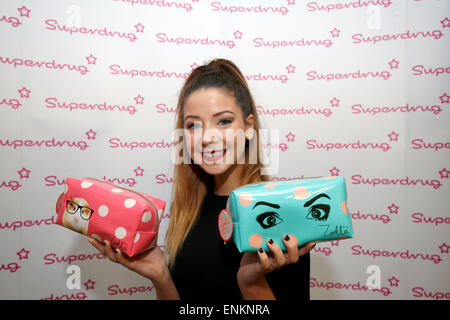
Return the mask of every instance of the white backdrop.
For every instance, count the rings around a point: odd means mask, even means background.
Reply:
[[[449,211],[450,135],[449,131],[450,73],[450,2],[445,0],[313,1],[287,0],[161,0],[71,1],[65,0],[9,1],[0,3],[0,202],[0,299],[155,299],[151,282],[105,259],[87,242],[87,238],[55,224],[55,203],[66,177],[96,177],[164,199],[167,204],[158,244],[163,246],[172,192],[172,165],[170,161],[170,135],[173,128],[177,97],[184,79],[193,68],[216,57],[230,58],[241,68],[251,87],[264,128],[280,129],[280,144],[266,147],[280,149],[280,171],[271,179],[281,180],[314,176],[340,175],[347,179],[349,210],[353,218],[355,239],[318,244],[311,254],[311,299],[450,299],[450,215]],[[81,273],[81,288],[72,290],[66,286],[69,265],[79,266]],[[381,289],[367,290],[367,279],[380,279]]]

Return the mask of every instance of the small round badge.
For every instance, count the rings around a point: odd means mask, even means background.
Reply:
[[[229,240],[231,238],[233,231],[233,221],[231,215],[227,210],[224,209],[219,213],[218,218],[218,222],[219,232],[221,237],[225,242]]]

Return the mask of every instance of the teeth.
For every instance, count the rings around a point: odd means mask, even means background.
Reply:
[[[202,154],[206,157],[216,157],[222,155],[224,152],[224,150],[220,150],[222,151],[216,151],[212,153],[210,152],[205,152]]]

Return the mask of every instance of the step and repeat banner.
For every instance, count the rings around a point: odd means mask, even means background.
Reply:
[[[341,1],[259,0],[79,0],[8,1],[0,3],[0,202],[0,299],[156,299],[155,291],[150,281],[108,260],[91,246],[85,236],[56,225],[55,204],[64,187],[66,177],[93,177],[155,196],[168,202],[162,218],[158,244],[163,250],[172,196],[173,172],[171,134],[175,124],[177,98],[183,82],[193,68],[217,57],[230,59],[240,67],[253,93],[263,128],[280,130],[278,143],[264,145],[265,149],[279,151],[279,169],[270,177],[274,182],[316,176],[344,176],[347,183],[349,212],[353,220],[355,238],[319,243],[311,253],[311,299],[450,299],[450,115],[450,1],[434,0],[345,0]]]

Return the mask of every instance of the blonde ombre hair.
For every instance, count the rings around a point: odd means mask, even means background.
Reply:
[[[241,108],[245,124],[248,116],[253,113],[254,120],[253,125],[255,134],[252,141],[256,146],[257,157],[253,164],[249,164],[249,141],[245,140],[245,164],[235,164],[243,167],[241,185],[258,182],[269,181],[269,176],[260,174],[260,170],[264,167],[260,157],[260,142],[259,133],[260,125],[254,101],[245,78],[237,66],[231,61],[224,59],[214,59],[209,63],[194,69],[185,82],[180,92],[177,106],[176,129],[184,128],[183,114],[185,101],[190,94],[198,89],[211,87],[223,89],[235,97],[237,103]],[[175,164],[174,173],[173,199],[170,211],[170,220],[166,236],[166,244],[165,248],[169,258],[169,265],[173,266],[177,253],[197,218],[204,197],[214,182],[214,177],[205,172],[198,164],[183,162],[179,164]],[[182,154],[185,149],[185,144],[178,156],[183,157],[190,156]],[[181,136],[174,144],[185,143]]]

